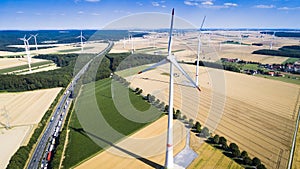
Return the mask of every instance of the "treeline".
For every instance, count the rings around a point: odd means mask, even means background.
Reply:
[[[114,72],[114,71],[118,71],[126,69],[133,67],[139,66],[147,64],[155,63],[160,61],[165,58],[164,57],[160,55],[141,54],[120,53],[119,53],[114,53],[116,54],[109,54],[105,56],[111,61],[110,69]]]
[[[296,58],[300,58],[300,46],[294,45],[292,46],[286,46],[282,47],[277,50],[265,49],[257,50],[251,53],[254,54],[268,55],[275,56],[292,57]]]
[[[222,150],[223,150],[223,154],[233,159],[240,164],[244,165],[246,167],[251,168],[255,167],[257,169],[266,169],[266,167],[262,164],[260,159],[256,157],[255,156],[252,160],[249,156],[246,150],[241,152],[238,145],[235,143],[230,143],[228,146],[227,140],[226,138],[217,134],[213,136],[215,137],[209,137],[206,142],[213,145],[213,146]]]
[[[60,67],[64,67],[70,65],[71,60],[72,61],[75,61],[76,58],[77,60],[78,54],[59,54],[61,55],[53,54],[47,54],[45,55],[40,55],[33,57],[36,58],[41,59],[52,60],[56,65]]]
[[[16,92],[32,90],[49,88],[60,87],[66,87],[69,83],[73,75],[73,71],[75,62],[78,55],[76,54],[67,54],[63,55],[40,55],[34,58],[48,59],[54,61],[57,65],[61,67],[61,68],[49,71],[39,72],[31,74],[23,75],[0,75],[0,91],[5,91]]]
[[[40,135],[44,129],[46,125],[47,121],[49,121],[49,119],[59,99],[63,93],[65,91],[61,90],[60,92],[53,102],[50,107],[44,115],[38,125],[31,137],[28,144],[25,146],[21,146],[11,158],[7,167],[7,169],[23,169],[29,157],[29,155],[33,148],[34,144],[36,144],[37,141]]]
[[[240,68],[235,64],[227,62],[220,63],[214,62],[199,61],[199,66],[203,66],[217,69],[221,69],[235,72],[240,72]],[[194,65],[197,65],[197,61],[196,62],[195,60]]]
[[[275,32],[275,36],[280,37],[300,37],[300,33],[298,32]],[[259,32],[262,34],[266,34],[273,35],[274,33],[274,31],[267,31],[269,32],[263,31],[265,32]]]
[[[158,55],[139,54],[135,54],[131,55],[130,53],[114,53],[110,54],[107,54],[103,57],[99,57],[95,58],[93,62],[92,61],[87,71],[83,76],[81,80],[82,80],[83,85],[84,84],[102,79],[110,77],[110,75],[116,71],[127,69],[129,68],[143,65],[157,62],[163,59],[163,57]]]

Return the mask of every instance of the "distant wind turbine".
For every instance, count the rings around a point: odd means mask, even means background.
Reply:
[[[174,13],[174,9],[173,7],[172,12],[171,23],[169,35],[168,50],[168,55],[166,58],[159,62],[142,71],[139,72],[139,74],[145,72],[163,64],[170,63],[170,71],[169,92],[169,100],[168,121],[167,142],[166,148],[166,152],[165,167],[168,168],[174,168],[173,149],[173,98],[173,75],[174,77],[173,70],[173,66],[174,66],[191,82],[194,87],[201,91],[199,87],[196,84],[191,78],[178,63],[175,58],[175,57],[172,53],[172,37],[173,27]]]
[[[81,46],[81,52],[83,52],[83,39],[86,40],[86,39],[82,34],[82,29],[81,32],[80,36],[76,37],[79,38],[80,38]]]
[[[241,31],[239,37],[240,35],[240,45],[242,45],[242,39],[243,41],[242,36],[242,34]]]
[[[29,68],[30,73],[31,71],[31,58],[30,53],[29,40],[31,39],[31,35],[27,40],[26,38],[26,34],[23,38],[19,38],[20,41],[21,39],[24,43],[24,46],[27,57],[28,64]]]
[[[126,46],[126,40],[124,36],[123,44],[123,48],[127,47]]]
[[[201,45],[201,34],[202,28],[204,24],[206,17],[207,16],[204,16],[200,29],[200,31],[198,37],[198,47],[197,54],[196,69],[196,78],[195,80],[196,82],[197,87],[198,85],[199,69],[199,61],[200,57]]]
[[[134,42],[132,36],[133,35],[129,35],[131,43],[131,54],[133,54],[135,50]]]
[[[273,41],[275,40],[275,36],[276,32],[274,30],[272,37],[272,39],[270,43],[270,50],[272,50],[273,46]]]
[[[30,36],[33,37],[34,37],[35,42],[35,46],[37,52],[38,50],[37,41],[36,37],[39,35],[37,34],[33,35]]]

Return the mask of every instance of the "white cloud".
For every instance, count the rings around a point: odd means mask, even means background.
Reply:
[[[101,15],[98,13],[92,13],[91,15],[97,16]]]
[[[142,6],[143,6],[143,3],[139,2],[136,2],[137,5]]]
[[[273,5],[261,5],[263,4],[254,6],[256,8],[264,9],[268,9],[275,8],[275,6]]]
[[[194,1],[187,0],[183,2],[185,3],[183,4],[190,6],[198,6],[199,4],[198,3]]]
[[[76,12],[79,14],[83,14],[85,12],[81,11]]]
[[[281,7],[277,9],[280,10],[299,10],[300,8],[300,7],[292,7],[294,8],[288,7]]]
[[[185,5],[192,6],[196,6],[202,8],[219,9],[226,8],[237,7],[238,5],[239,4],[228,2],[227,2],[222,5],[218,5],[214,3],[217,0],[185,0],[184,3]]]
[[[152,4],[152,6],[156,7],[160,7],[164,8],[167,6],[163,4],[167,1],[163,1],[163,0],[159,2],[154,2],[156,1],[151,2]]]
[[[235,3],[224,3],[224,6],[227,7],[237,7],[239,5]]]
[[[205,1],[200,4],[204,5],[214,5],[212,1]]]
[[[21,11],[18,11],[15,13],[19,14],[23,14],[25,12]]]
[[[152,6],[157,7],[161,5],[157,2],[152,2]]]

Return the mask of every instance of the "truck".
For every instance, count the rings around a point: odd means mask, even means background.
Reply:
[[[53,148],[54,150],[54,145],[52,143],[49,148],[49,152],[52,152]]]
[[[58,136],[58,132],[55,132],[53,136],[56,137]]]
[[[59,132],[59,129],[61,128],[57,127],[56,126],[55,132]]]
[[[62,121],[59,121],[57,126],[60,127],[62,123]]]
[[[50,152],[52,151],[48,152],[47,157],[47,161],[50,162],[51,160],[52,152]]]
[[[51,144],[53,144],[54,146],[55,142],[55,138],[53,138]]]

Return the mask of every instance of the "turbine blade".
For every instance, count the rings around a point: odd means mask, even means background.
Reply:
[[[169,62],[167,59],[163,59],[163,60],[151,66],[150,67],[143,70],[137,73],[140,74],[153,69],[161,65],[165,64]]]
[[[203,26],[206,18],[206,16],[204,16],[200,29],[200,33],[201,31]]]
[[[174,14],[174,7],[172,10],[172,15],[170,29],[169,35],[168,50],[168,55],[171,55],[171,51],[172,39],[173,26]]]
[[[81,37],[85,40],[87,39],[83,36]]]
[[[200,91],[201,91],[201,90],[191,78],[184,70],[178,63],[174,58],[175,57],[171,57],[171,61],[170,59],[171,64],[172,64],[186,77],[192,84],[192,85]]]

